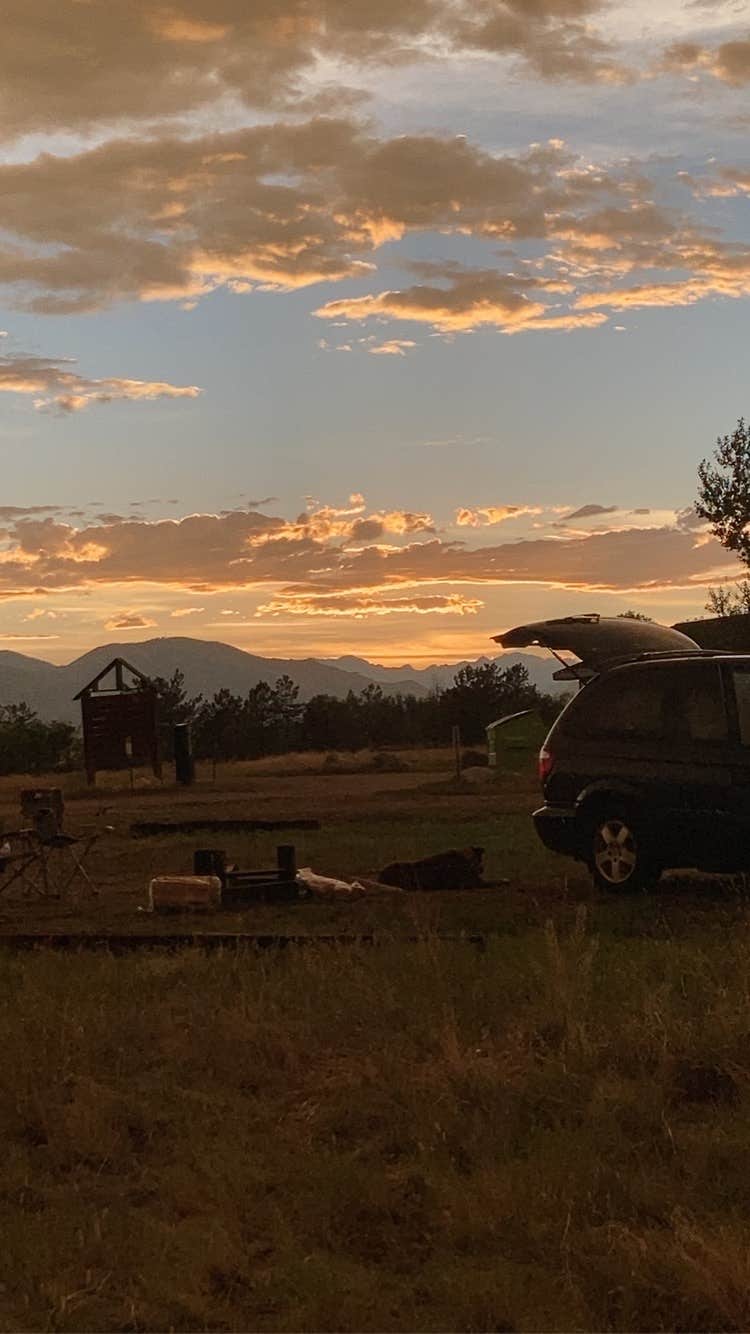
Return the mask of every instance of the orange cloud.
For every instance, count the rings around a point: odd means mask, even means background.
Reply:
[[[505,506],[492,506],[473,508],[464,507],[457,509],[455,519],[457,526],[474,528],[497,525],[511,519],[518,518],[527,515],[538,515],[544,512],[541,506],[521,506],[507,505]]]
[[[120,629],[135,629],[150,628],[156,626],[157,622],[134,612],[122,612],[105,621],[105,628],[109,630]]]
[[[529,293],[544,290],[544,281],[532,276],[505,275],[492,270],[464,270],[458,273],[452,265],[447,286],[418,285],[399,291],[387,291],[367,296],[331,300],[314,312],[319,318],[355,320],[379,317],[426,323],[442,333],[468,332],[483,326],[490,326],[508,333],[546,329],[569,330],[584,327],[595,327],[607,317],[599,315],[554,314],[545,303],[530,298]]]
[[[740,298],[750,295],[750,252],[748,252],[748,272],[743,275],[735,273],[718,274],[709,278],[691,279],[675,282],[659,282],[647,284],[638,284],[606,292],[602,291],[583,294],[576,301],[577,308],[587,310],[603,306],[617,310],[648,308],[689,306],[708,298],[718,296]]]
[[[43,411],[53,409],[64,413],[81,411],[93,403],[109,403],[115,400],[138,401],[152,401],[159,398],[195,398],[203,391],[195,386],[176,386],[166,382],[118,378],[88,379],[65,368],[76,361],[69,359],[40,357],[24,353],[13,353],[0,357],[0,392],[34,395],[34,408]]]
[[[407,615],[447,615],[462,616],[475,614],[485,605],[481,600],[467,598],[460,594],[399,597],[328,595],[311,594],[282,596],[259,606],[256,613],[256,617],[287,615],[306,617],[345,618],[361,619],[402,614]]]
[[[730,39],[714,47],[707,47],[690,40],[676,42],[667,48],[660,63],[661,70],[668,73],[683,73],[695,70],[707,72],[726,84],[737,87],[750,83],[750,38]]]
[[[250,539],[252,545],[260,546],[283,539],[298,540],[312,539],[317,542],[327,542],[339,538],[348,544],[374,541],[386,534],[404,534],[434,531],[434,520],[429,513],[397,510],[366,513],[366,506],[361,496],[355,495],[350,498],[350,506],[346,508],[323,506],[302,514],[292,523],[279,522],[275,527],[260,531]]]
[[[379,344],[374,344],[367,349],[372,355],[383,355],[404,357],[408,352],[416,346],[415,342],[411,340],[397,339],[392,339]]]

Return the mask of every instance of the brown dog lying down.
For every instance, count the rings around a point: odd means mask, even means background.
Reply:
[[[411,862],[394,862],[383,869],[378,877],[379,883],[407,890],[462,890],[478,888],[482,883],[484,848],[470,847],[460,850],[451,850]]]

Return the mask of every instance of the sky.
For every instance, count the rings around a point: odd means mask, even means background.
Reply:
[[[488,652],[490,636],[521,622],[577,612],[638,610],[668,624],[702,614],[709,590],[739,570],[694,514],[697,466],[744,413],[750,345],[750,4],[668,0],[614,5],[578,0],[153,0],[5,0],[0,82],[0,647],[63,663],[97,644],[178,635],[221,640],[269,657],[360,655],[385,664],[450,662]]]

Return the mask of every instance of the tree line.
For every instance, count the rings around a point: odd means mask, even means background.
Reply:
[[[60,769],[72,769],[81,765],[81,745],[78,731],[74,725],[62,721],[45,722],[25,703],[0,705],[0,774],[5,775],[17,773],[41,774]]]
[[[169,759],[173,725],[189,722],[195,758],[223,760],[249,759],[296,750],[356,750],[365,748],[426,747],[449,744],[453,726],[459,727],[464,745],[484,742],[486,724],[508,714],[535,707],[549,723],[561,709],[562,697],[543,694],[530,680],[528,670],[519,663],[503,669],[496,661],[461,667],[450,687],[424,696],[385,693],[379,684],[371,683],[358,694],[351,690],[343,699],[323,693],[301,702],[298,688],[287,674],[271,684],[262,680],[243,696],[222,688],[209,699],[188,697],[182,672],[176,670],[170,678],[149,678],[143,686],[157,693],[163,752]]]
[[[302,702],[298,686],[285,674],[271,684],[261,680],[243,696],[222,688],[210,698],[188,696],[183,673],[178,669],[169,677],[145,678],[140,688],[154,690],[157,696],[161,751],[166,760],[173,756],[173,731],[175,724],[190,723],[195,758],[221,761],[256,758],[296,750],[344,750],[427,747],[449,744],[453,725],[459,726],[464,745],[483,742],[487,724],[504,715],[535,707],[550,723],[561,707],[562,698],[541,693],[530,681],[528,671],[520,664],[503,669],[495,662],[461,667],[449,688],[426,695],[388,694],[375,682],[342,698],[322,693]],[[19,773],[39,774],[81,768],[82,750],[79,728],[63,721],[44,722],[26,703],[0,705],[0,775]]]

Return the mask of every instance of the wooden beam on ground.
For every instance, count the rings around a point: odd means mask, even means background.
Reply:
[[[319,820],[309,819],[282,820],[223,819],[194,818],[180,821],[143,821],[132,823],[129,830],[133,837],[144,837],[174,834],[192,833],[199,831],[226,832],[269,832],[288,829],[319,830],[321,826]]]

